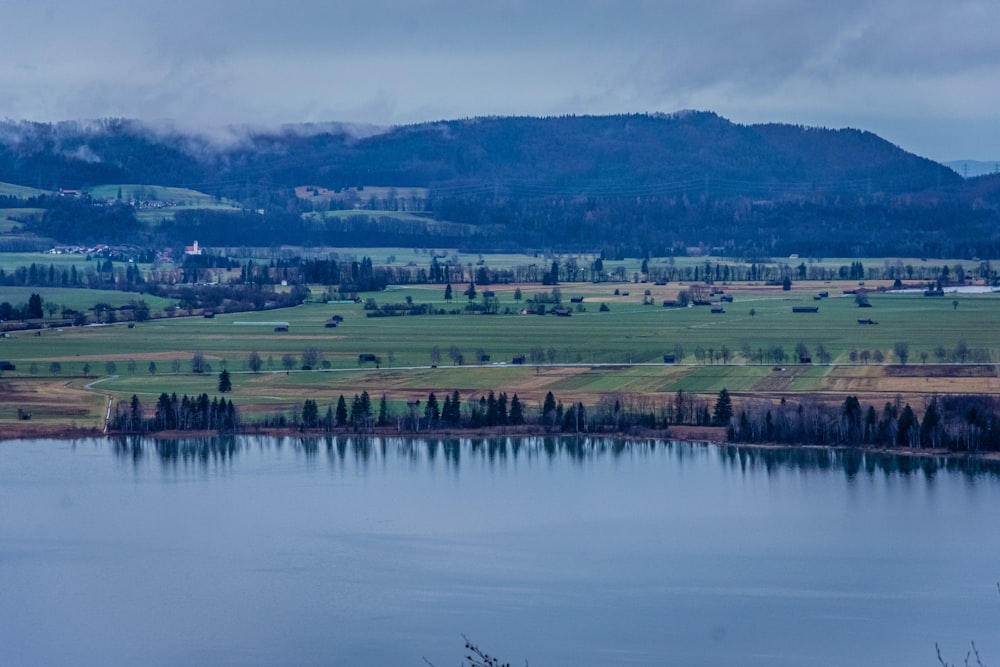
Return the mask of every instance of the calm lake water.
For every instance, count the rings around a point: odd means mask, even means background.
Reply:
[[[462,659],[464,634],[488,651],[517,666],[692,665],[936,665],[935,641],[948,660],[961,663],[972,639],[989,665],[1000,659],[1000,467],[821,451],[780,452],[659,442],[627,443],[610,440],[507,439],[464,441],[259,438],[177,441],[0,442],[0,665],[400,665],[453,667]]]

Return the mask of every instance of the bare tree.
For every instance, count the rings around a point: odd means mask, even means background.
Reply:
[[[545,354],[544,349],[540,346],[537,345],[532,347],[529,353],[529,357],[532,364],[539,364],[544,362]]]
[[[902,341],[894,342],[893,348],[895,356],[900,365],[906,365],[909,355],[909,343]]]
[[[816,344],[816,355],[821,364],[829,364],[831,360],[831,355],[830,353],[822,342]]]
[[[256,373],[260,371],[262,366],[262,359],[257,351],[252,351],[249,355],[247,359],[247,366],[252,372]]]
[[[301,358],[301,363],[303,370],[312,369],[318,367],[322,359],[322,353],[318,348],[311,346],[304,349]]]
[[[203,352],[197,352],[192,356],[191,363],[191,370],[195,373],[204,373],[207,369],[207,364]]]

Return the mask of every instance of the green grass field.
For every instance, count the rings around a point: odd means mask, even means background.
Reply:
[[[134,300],[144,300],[153,311],[160,310],[175,303],[171,300],[132,292],[45,287],[10,287],[0,286],[0,302],[6,301],[16,306],[27,302],[33,292],[42,296],[43,303],[53,303],[76,310],[86,311],[97,303],[105,303],[117,308],[128,304]]]
[[[95,199],[102,200],[116,199],[120,189],[124,202],[133,199],[144,201],[173,202],[180,206],[203,208],[227,208],[233,206],[232,202],[215,198],[211,195],[187,188],[134,184],[108,184],[88,188],[84,191]]]
[[[27,198],[53,194],[53,191],[51,191],[8,183],[0,182],[0,196],[11,196],[19,198]]]
[[[51,264],[56,270],[67,269],[71,266],[76,266],[78,271],[82,271],[93,266],[84,255],[76,254],[51,254],[44,252],[2,252],[0,256],[0,267],[7,271],[11,271],[22,266],[27,267],[34,263],[47,269]]]
[[[439,315],[369,318],[360,304],[339,305],[309,304],[285,310],[219,315],[210,320],[197,317],[153,320],[121,334],[114,328],[67,333],[73,348],[88,356],[98,354],[109,345],[104,338],[113,335],[115,351],[192,353],[197,350],[239,363],[252,349],[265,356],[299,355],[305,347],[318,347],[334,368],[354,368],[360,353],[374,353],[396,366],[429,365],[432,348],[439,347],[442,365],[451,363],[447,354],[453,345],[462,352],[466,364],[474,363],[479,350],[491,355],[491,362],[510,362],[513,356],[542,347],[546,363],[657,363],[678,344],[684,348],[684,361],[693,362],[696,347],[718,352],[725,346],[734,362],[743,363],[742,351],[781,345],[790,356],[799,341],[812,350],[821,342],[838,362],[847,362],[851,351],[880,350],[890,362],[895,342],[908,342],[911,364],[919,360],[921,351],[931,356],[938,344],[952,350],[963,340],[968,348],[988,349],[994,362],[1000,352],[994,330],[1000,325],[1000,294],[959,296],[957,309],[950,298],[928,298],[917,295],[871,295],[872,308],[860,309],[849,296],[814,302],[808,292],[737,296],[720,316],[703,307],[672,309],[643,305],[637,296],[613,296],[613,286],[585,284],[561,286],[566,302],[571,295],[584,295],[586,312],[576,312],[570,317],[526,315]],[[155,310],[169,305],[169,301],[123,292],[52,288],[1,288],[0,299],[16,303],[26,302],[32,292],[39,292],[45,300],[84,309],[99,301],[120,305],[141,297]],[[433,302],[435,307],[462,308],[464,295],[447,304],[441,289],[397,288],[371,295],[378,303],[401,302],[410,295],[415,303]],[[496,288],[501,307],[518,308],[509,288]],[[792,306],[819,304],[818,313],[793,314]],[[335,313],[346,318],[338,328],[326,329],[323,324]],[[289,333],[274,333],[274,321],[290,324]],[[876,326],[858,325],[857,318],[874,318]],[[610,312],[599,312],[599,303],[609,303]],[[535,292],[526,287],[525,298]]]
[[[566,317],[527,315],[439,315],[368,318],[362,304],[330,305],[318,302],[283,310],[150,320],[130,329],[123,324],[16,333],[0,342],[0,358],[18,365],[6,378],[30,378],[33,364],[37,380],[68,382],[79,391],[88,381],[114,373],[120,377],[101,381],[94,390],[146,397],[166,392],[214,394],[218,372],[224,367],[233,373],[234,400],[251,410],[282,409],[312,397],[325,404],[363,390],[396,401],[459,388],[464,397],[501,389],[538,403],[547,390],[566,400],[594,402],[611,393],[667,397],[678,390],[709,395],[724,387],[744,397],[810,393],[834,396],[850,392],[889,397],[901,392],[1000,391],[995,370],[964,378],[938,377],[935,362],[935,348],[985,350],[991,363],[1000,359],[1000,344],[995,334],[1000,321],[1000,293],[929,298],[919,295],[871,294],[872,308],[858,308],[851,296],[836,296],[848,284],[828,286],[833,297],[814,302],[815,284],[788,292],[758,288],[728,290],[735,298],[721,315],[705,307],[674,309],[644,305],[641,286],[580,283],[559,285],[565,302],[574,296],[584,297],[585,310]],[[122,305],[138,295],[119,292],[2,288],[0,300],[23,302],[35,290],[46,300],[85,309],[99,300]],[[395,302],[433,303],[436,307],[459,308],[467,301],[458,288],[453,303],[445,303],[443,287],[399,287],[369,295],[380,304]],[[899,365],[893,349],[897,341],[909,344],[909,366],[928,370],[911,378],[888,372],[892,367],[851,364],[851,352],[880,350],[887,363]],[[820,342],[830,351],[835,365],[800,365],[792,356],[799,341],[813,352]],[[789,358],[779,367],[748,363],[742,352],[781,345]],[[298,371],[300,355],[310,346],[319,349],[330,370]],[[517,312],[522,304],[513,298],[514,286],[494,286],[501,308]],[[731,363],[695,363],[696,348],[719,357],[726,347]],[[650,287],[655,303],[675,296],[680,285]],[[191,358],[197,351],[204,354],[212,372],[191,374]],[[662,356],[677,345],[684,348],[682,363],[664,366]],[[253,350],[262,357],[262,373],[247,373],[247,358]],[[359,353],[378,354],[381,368],[357,363]],[[335,313],[345,318],[339,327],[327,329],[323,324]],[[792,313],[795,305],[819,305],[817,313]],[[284,373],[283,356],[293,356],[295,371]],[[453,347],[463,356],[464,366],[455,366],[450,354]],[[524,297],[549,290],[538,286],[524,286]],[[512,366],[514,355],[526,355],[529,366]],[[530,366],[533,349],[543,358],[542,366]],[[153,310],[168,305],[146,296]],[[289,323],[289,332],[274,332],[277,323]],[[490,362],[478,364],[479,353],[490,354]],[[859,318],[876,320],[876,325],[858,325]],[[58,363],[58,376],[51,375],[52,362]],[[600,303],[608,303],[609,312],[599,312]],[[86,365],[92,378],[81,379]],[[434,347],[440,355],[432,369]]]

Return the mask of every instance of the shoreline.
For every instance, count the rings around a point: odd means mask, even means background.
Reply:
[[[748,443],[732,442],[725,439],[725,427],[674,426],[668,429],[637,429],[631,432],[581,433],[548,432],[542,427],[506,427],[502,429],[436,429],[420,431],[403,431],[388,427],[373,429],[367,433],[345,430],[332,431],[271,428],[249,429],[229,434],[203,430],[169,431],[141,434],[131,433],[105,433],[96,428],[69,427],[52,424],[35,424],[30,428],[18,429],[19,433],[0,436],[0,443],[42,439],[68,441],[86,439],[106,439],[140,437],[152,440],[192,439],[225,436],[252,436],[318,438],[323,437],[425,438],[568,437],[614,438],[632,441],[652,439],[722,447],[728,446],[764,450],[789,450],[802,449],[832,451],[854,451],[889,456],[904,456],[922,458],[971,459],[986,461],[1000,461],[1000,452],[965,453],[939,449],[923,449],[804,444],[800,445],[777,443]]]

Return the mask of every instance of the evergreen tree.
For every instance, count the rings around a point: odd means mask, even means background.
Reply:
[[[336,426],[342,427],[346,425],[348,420],[348,416],[346,402],[344,395],[342,393],[339,397],[336,408]]]
[[[497,423],[500,425],[506,425],[509,423],[508,410],[508,400],[505,392],[501,392],[497,400]]]
[[[381,397],[379,405],[378,424],[380,426],[386,426],[388,423],[388,407],[386,395],[384,393]]]
[[[307,428],[311,428],[317,425],[319,417],[318,406],[315,400],[307,399],[303,405],[301,417],[303,425]]]
[[[361,400],[361,415],[366,421],[370,418],[372,414],[372,409],[371,404],[370,397],[367,391],[363,391],[360,398]]]
[[[219,375],[218,386],[218,391],[223,394],[232,390],[232,385],[230,375],[227,370],[223,370]]]
[[[428,397],[425,407],[424,415],[427,420],[432,423],[436,423],[440,418],[439,404],[434,393],[432,391]]]
[[[498,418],[497,401],[493,391],[491,389],[488,394],[488,398],[486,403],[485,416],[487,425],[492,427],[498,425]]]
[[[350,423],[356,427],[362,418],[362,413],[361,400],[358,394],[355,394],[352,400],[350,415]]]
[[[910,405],[906,404],[899,417],[897,424],[897,445],[904,447],[910,447],[914,442],[913,435],[918,432],[919,425],[915,415]]]
[[[38,319],[43,317],[43,310],[42,305],[43,301],[40,295],[32,293],[29,298],[26,316],[27,319]]]
[[[461,405],[460,396],[457,389],[453,391],[451,398],[451,410],[450,415],[445,419],[450,423],[457,426],[461,421]]]
[[[520,425],[524,423],[523,409],[520,401],[516,393],[512,397],[510,404],[509,417],[509,423],[513,425]]]
[[[718,395],[713,414],[712,422],[717,426],[723,426],[728,424],[732,416],[733,412],[731,399],[726,388],[723,388]]]
[[[542,412],[543,416],[548,414],[556,409],[556,402],[554,397],[551,391],[546,394],[543,404]]]
[[[937,405],[937,401],[935,397],[928,404],[920,428],[920,443],[921,447],[934,447],[940,444],[939,426],[941,421]]]

